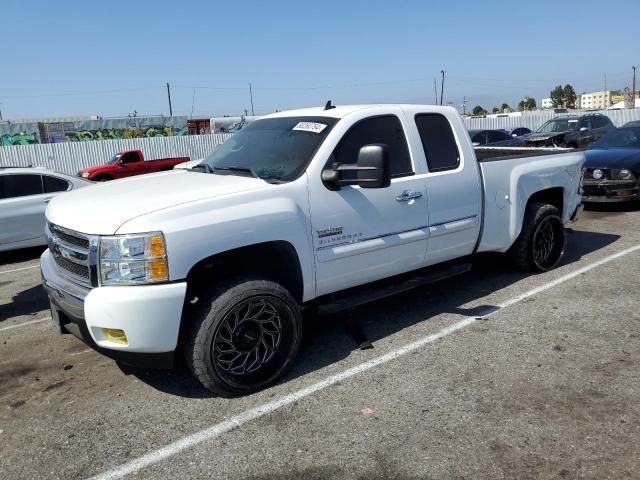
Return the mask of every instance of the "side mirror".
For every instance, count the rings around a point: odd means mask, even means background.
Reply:
[[[384,188],[389,186],[391,181],[389,154],[388,146],[383,144],[370,144],[360,148],[358,155],[358,161],[356,165],[350,164],[333,163],[332,167],[323,170],[321,178],[324,184],[331,190],[339,190],[342,185],[358,185],[362,188]],[[356,171],[356,178],[343,179],[343,172],[351,172]]]
[[[581,133],[589,131],[589,128],[587,127],[582,127],[579,129],[579,133],[580,131]]]

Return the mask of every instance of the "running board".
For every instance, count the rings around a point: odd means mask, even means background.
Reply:
[[[326,302],[317,305],[317,312],[322,315],[329,315],[342,311],[355,308],[368,303],[401,293],[409,291],[418,287],[431,284],[459,275],[466,273],[471,270],[471,264],[469,263],[451,265],[437,270],[424,273],[419,273],[409,277],[401,276],[400,278],[406,278],[398,283],[389,285],[386,281],[384,285],[377,286],[376,283],[369,286],[357,287],[329,297]]]

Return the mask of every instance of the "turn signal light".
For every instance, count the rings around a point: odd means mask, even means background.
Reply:
[[[161,257],[166,255],[166,253],[163,236],[159,235],[156,235],[151,238],[150,245],[151,243],[151,257]]]
[[[163,259],[155,259],[149,262],[150,270],[150,278],[155,281],[163,281],[168,279],[168,270],[167,261],[164,257]]]
[[[106,340],[119,344],[124,345],[128,345],[128,340],[124,331],[120,329],[103,328],[103,333]]]

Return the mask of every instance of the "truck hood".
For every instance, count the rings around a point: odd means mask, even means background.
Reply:
[[[170,171],[96,184],[92,186],[58,196],[51,200],[46,211],[47,219],[53,223],[82,233],[107,235],[116,233],[119,227],[131,219],[153,212],[182,204],[205,199],[266,188],[274,187],[261,179],[232,175],[208,174],[181,170],[183,171]]]

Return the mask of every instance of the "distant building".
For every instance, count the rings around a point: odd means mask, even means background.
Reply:
[[[598,92],[584,93],[579,96],[580,100],[580,108],[585,109],[606,109],[612,105],[612,97],[619,92],[605,91],[596,91]]]
[[[542,98],[541,101],[541,108],[544,109],[548,109],[553,108],[553,103],[551,99],[552,98]]]

